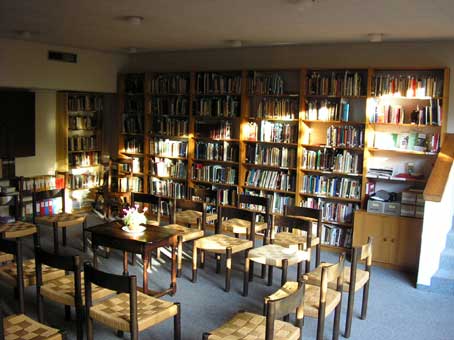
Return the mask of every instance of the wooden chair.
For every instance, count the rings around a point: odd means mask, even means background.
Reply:
[[[84,290],[82,284],[83,276],[81,260],[79,256],[68,256],[56,255],[45,251],[38,246],[35,250],[36,276],[37,302],[38,320],[42,323],[44,318],[43,307],[43,298],[65,305],[65,316],[66,320],[71,320],[71,307],[75,308],[77,328],[77,340],[83,340],[83,317],[84,309],[83,307],[85,298],[83,294]],[[73,273],[47,282],[43,285],[42,272],[43,265]],[[113,294],[114,292],[94,285],[93,290],[93,297],[97,300]]]
[[[342,295],[344,272],[344,268],[345,254],[341,254],[339,258],[339,262],[335,264],[324,266],[321,269],[321,280],[319,285],[306,284],[304,300],[304,317],[317,318],[318,322],[317,327],[317,340],[323,340],[324,336],[324,325],[326,317],[334,311],[333,336],[332,335],[333,340],[337,340],[339,337],[339,329],[342,300]],[[329,288],[329,282],[335,282],[335,289]],[[304,281],[308,282],[308,275],[304,275]]]
[[[221,206],[219,209],[219,216],[218,223],[216,227],[215,234],[195,240],[193,247],[193,268],[192,281],[196,283],[197,277],[197,266],[198,251],[201,250],[201,265],[204,266],[205,256],[205,252],[211,252],[216,254],[216,272],[220,273],[220,258],[223,253],[226,257],[226,266],[225,289],[226,293],[230,290],[232,259],[232,255],[253,248],[254,244],[256,212],[244,210],[239,208],[225,207]],[[231,218],[238,218],[251,221],[251,226],[250,239],[241,239],[222,234],[224,219],[228,219]]]
[[[322,213],[321,209],[316,209],[304,207],[292,206],[284,206],[284,215],[288,216],[299,217],[307,220],[309,224],[315,223],[317,224],[315,236],[312,232],[311,242],[307,247],[314,248],[315,246],[316,260],[316,266],[320,266],[321,241],[322,219]],[[306,235],[299,235],[284,233],[278,233],[274,241],[278,244],[289,247],[293,244],[307,243],[307,239]]]
[[[208,333],[203,334],[203,340],[220,340],[224,339],[235,340],[245,339],[286,340],[295,340],[302,339],[302,324],[303,314],[304,284],[296,282],[288,282],[276,292],[265,298],[264,308],[265,316],[246,312],[239,312],[230,320],[220,327]],[[295,326],[288,322],[288,315],[296,310],[296,315]],[[281,318],[285,321],[277,320]]]
[[[307,249],[305,245],[297,247],[288,248],[277,244],[269,244],[250,250],[247,254],[245,262],[243,286],[243,295],[247,297],[249,281],[253,280],[253,263],[258,263],[269,267],[268,274],[268,285],[271,286],[273,279],[273,267],[281,268],[282,272],[281,279],[281,286],[283,286],[287,280],[287,276],[288,266],[297,265],[297,279],[302,275],[302,263],[310,260],[310,250]],[[272,221],[273,225],[278,225],[290,229],[300,229],[305,230],[305,225],[301,219],[285,216],[273,216]]]
[[[344,274],[343,291],[348,293],[348,303],[344,337],[350,337],[352,320],[354,305],[355,293],[363,287],[363,291],[361,317],[362,320],[366,319],[371,272],[372,264],[372,244],[373,240],[370,236],[367,243],[361,246],[352,248],[352,254],[351,267],[344,267]],[[323,264],[307,275],[308,279],[308,283],[315,285],[320,285],[322,269],[325,266],[331,265],[328,263],[321,263]],[[358,268],[359,261],[365,261],[365,268],[363,269]],[[330,288],[335,289],[336,283],[334,282],[329,282],[328,284]]]
[[[1,312],[0,328],[0,340],[20,340],[24,339],[41,340],[65,340],[66,337],[63,331],[38,322],[23,314],[18,314],[10,315],[6,317]]]
[[[147,224],[158,226],[160,225],[161,219],[160,209],[161,205],[161,197],[151,194],[140,193],[136,193],[132,192],[131,195],[131,207],[138,203],[144,207],[147,207],[148,211],[144,214],[147,218]]]
[[[13,287],[19,300],[19,313],[24,314],[25,309],[24,300],[24,290],[25,288],[36,284],[36,268],[34,259],[26,260],[23,259],[22,246],[22,239],[18,237],[14,240],[0,238],[0,251],[11,254],[15,257],[15,263],[11,263],[0,267],[0,280]],[[43,266],[42,271],[42,278],[44,282],[59,278],[65,275],[64,271],[59,269]],[[39,238],[38,234],[34,234],[35,246],[39,245]]]
[[[54,248],[55,255],[59,250],[59,229],[62,229],[62,245],[66,246],[67,243],[66,228],[81,225],[82,229],[83,251],[87,252],[87,227],[86,216],[79,215],[65,212],[65,189],[64,187],[60,189],[41,191],[33,191],[32,196],[33,208],[33,223],[50,226],[53,228]],[[36,210],[36,206],[38,203],[48,199],[53,199],[56,198],[61,198],[62,202],[62,211],[59,213],[53,213],[52,215],[40,216]]]
[[[119,331],[120,335],[124,332],[131,332],[131,340],[138,340],[138,333],[163,321],[173,317],[174,321],[174,339],[179,340],[181,336],[180,313],[180,304],[166,301],[155,298],[137,291],[137,283],[136,276],[130,276],[116,275],[100,271],[92,267],[89,263],[85,263],[84,267],[85,279],[85,306],[87,329],[87,339],[93,340],[93,319],[101,323],[108,327]],[[93,305],[92,300],[93,296],[92,289],[92,284],[115,291],[119,294]]]

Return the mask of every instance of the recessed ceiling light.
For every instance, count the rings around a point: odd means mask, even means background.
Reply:
[[[139,16],[127,16],[123,18],[125,19],[124,20],[132,25],[139,25],[143,22],[144,18],[145,17]]]
[[[368,36],[368,41],[371,42],[382,42],[384,34],[382,33],[370,33],[366,36]]]

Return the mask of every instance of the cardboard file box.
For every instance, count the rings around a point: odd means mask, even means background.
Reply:
[[[368,200],[367,208],[367,212],[374,213],[384,213],[384,202],[372,200]]]
[[[388,215],[399,216],[401,212],[401,207],[400,203],[394,202],[384,202],[384,209],[383,213]]]

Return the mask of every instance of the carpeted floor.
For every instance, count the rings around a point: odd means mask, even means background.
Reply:
[[[414,285],[415,279],[403,273],[374,266],[371,286],[367,320],[363,321],[358,318],[361,304],[361,294],[357,295],[351,339],[386,340],[400,339],[445,340],[454,339],[454,296],[441,295],[415,289]],[[280,270],[275,270],[275,282],[273,287],[267,287],[264,281],[257,276],[251,284],[249,296],[245,298],[241,296],[242,284],[242,256],[234,256],[233,264],[232,287],[229,293],[224,292],[224,272],[215,275],[215,260],[209,255],[204,270],[199,270],[198,281],[195,285],[189,281],[191,273],[190,260],[185,260],[183,275],[177,282],[177,293],[174,297],[167,296],[163,299],[181,302],[182,308],[182,339],[202,339],[202,333],[218,327],[240,310],[244,310],[258,313],[262,311],[263,298],[279,288]],[[45,305],[46,323],[66,330],[69,339],[75,339],[75,321],[64,322],[64,307],[46,300]],[[153,259],[153,269],[150,275],[150,288],[155,289],[168,288],[170,281],[170,262],[164,255],[162,262]],[[173,339],[173,321],[169,320],[140,334],[140,339]],[[109,259],[99,257],[99,268],[111,272],[121,274],[122,268],[120,252],[114,251]],[[68,254],[80,253],[81,245],[80,228],[68,229],[69,246],[63,251]],[[35,287],[26,288],[26,314],[36,318]],[[94,335],[97,340],[118,339],[113,331],[95,322]],[[10,311],[16,310],[11,287],[0,283],[1,294]],[[304,339],[315,339],[317,320],[307,318],[302,334]],[[41,227],[42,246],[51,250],[51,228]],[[333,318],[331,315],[325,325],[325,339],[331,339]],[[140,286],[142,269],[139,260],[135,267],[130,266],[130,272],[137,275]],[[341,335],[344,329],[346,306],[346,294],[344,294],[341,323]],[[321,258],[325,261],[335,261],[337,255],[323,252]],[[27,258],[32,256],[31,242],[27,242],[25,254]],[[90,216],[89,221],[91,226],[102,222],[96,216]],[[297,272],[292,267],[289,271],[289,279],[294,279]],[[129,333],[124,338],[129,340]],[[191,250],[186,245],[185,250]]]

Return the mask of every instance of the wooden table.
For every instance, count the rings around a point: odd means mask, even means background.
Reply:
[[[176,291],[176,273],[177,263],[176,252],[178,231],[170,230],[155,226],[147,225],[145,232],[138,234],[132,234],[122,230],[123,225],[119,222],[110,222],[104,224],[88,228],[87,230],[92,233],[93,265],[97,267],[97,258],[96,251],[98,246],[103,246],[121,250],[123,251],[123,274],[128,276],[128,252],[134,253],[142,255],[143,263],[143,293],[152,295],[158,297],[168,294],[173,295]],[[170,246],[172,250],[171,281],[170,288],[163,291],[152,291],[148,289],[148,269],[151,258],[151,254],[152,250],[162,247],[166,247]]]

